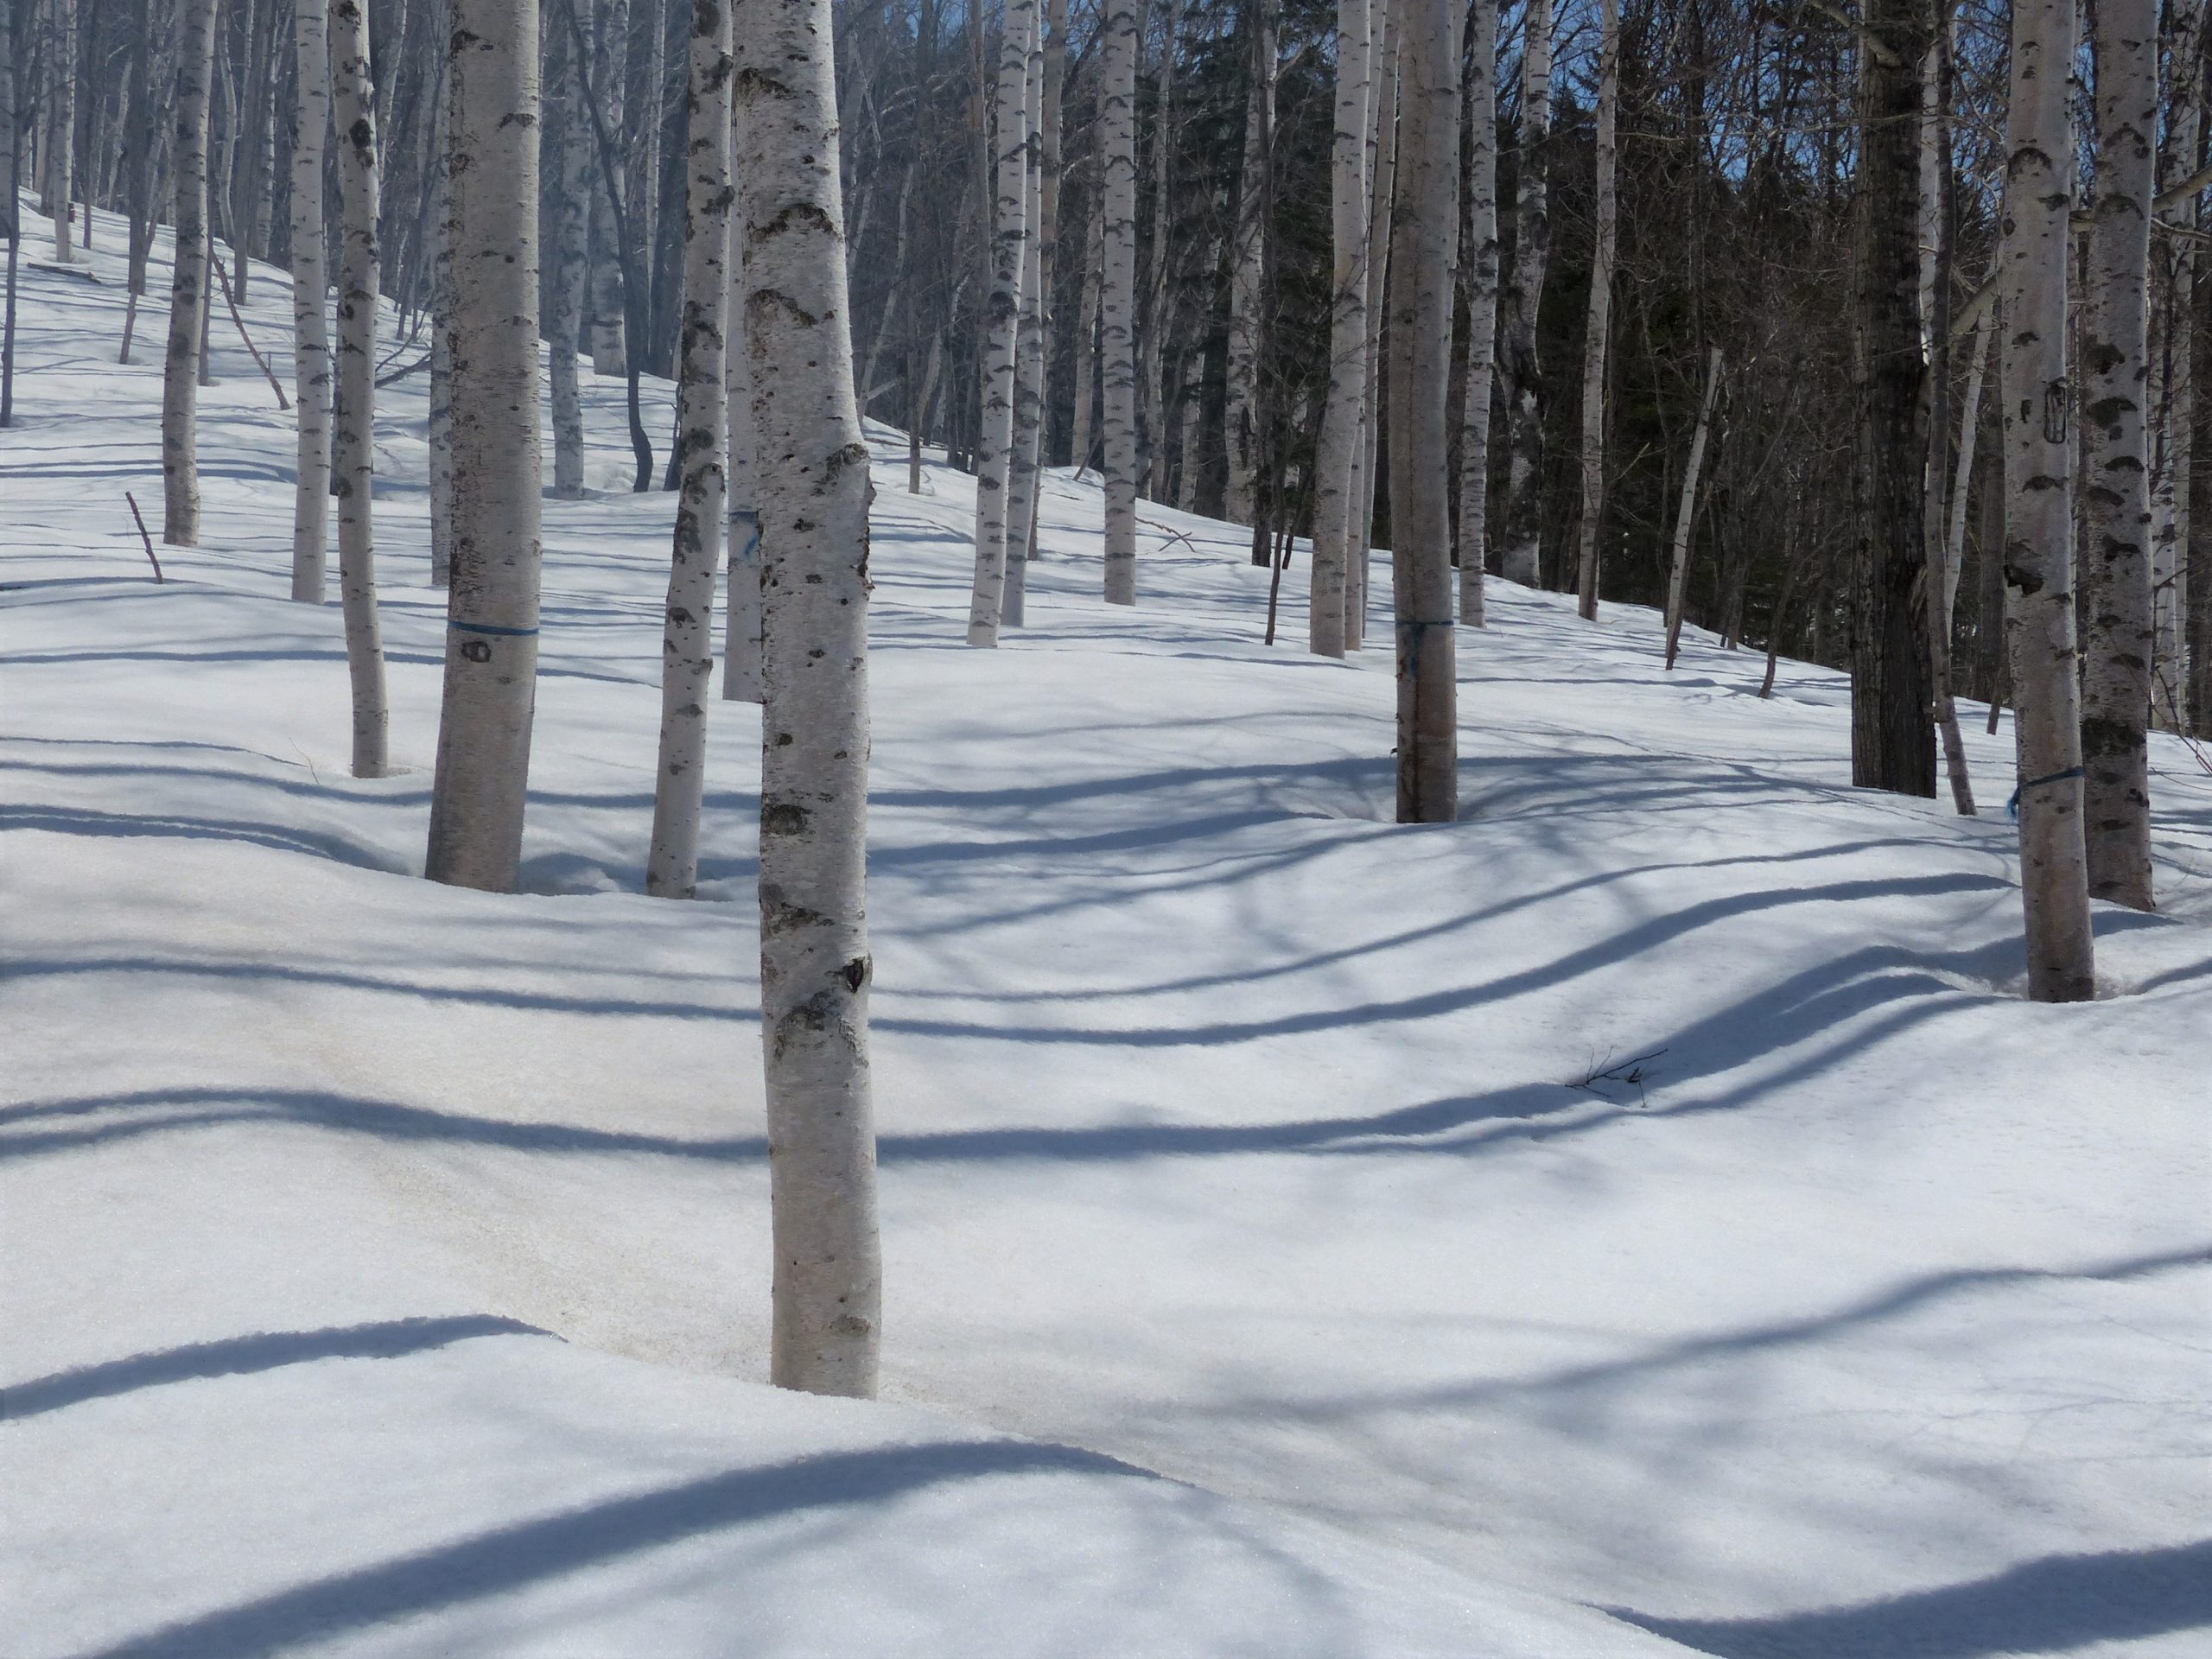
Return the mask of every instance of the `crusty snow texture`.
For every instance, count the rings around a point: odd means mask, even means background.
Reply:
[[[2101,1001],[2026,1004],[2012,826],[1847,788],[1847,691],[1834,674],[1785,664],[1772,702],[1753,697],[1762,664],[1694,630],[1668,676],[1653,614],[1500,587],[1462,659],[1461,822],[1394,825],[1388,652],[1336,663],[1258,645],[1264,590],[1240,531],[1142,505],[1143,606],[1102,605],[1097,488],[1051,474],[1027,629],[989,653],[961,648],[972,555],[969,482],[938,464],[906,494],[899,436],[878,434],[872,922],[886,1273],[885,1405],[811,1399],[764,1388],[769,1277],[753,895],[758,714],[724,702],[712,714],[699,903],[644,898],[671,496],[632,497],[615,387],[588,387],[588,499],[547,504],[543,663],[522,893],[498,897],[419,880],[444,628],[428,570],[423,375],[390,386],[378,409],[378,500],[395,776],[353,780],[340,613],[289,602],[292,429],[226,327],[201,405],[204,533],[152,582],[122,494],[158,500],[160,365],[115,366],[122,227],[103,215],[92,255],[105,286],[26,268],[17,429],[0,434],[0,1645],[12,1659],[91,1654],[1631,1656],[2202,1656],[2212,1636],[2208,1501],[2207,1053],[2212,1052],[2212,776],[2153,736],[2159,916],[2098,909]],[[1981,797],[2004,800],[2012,744],[1966,721]],[[290,299],[272,273],[248,315],[265,347],[287,338]]]

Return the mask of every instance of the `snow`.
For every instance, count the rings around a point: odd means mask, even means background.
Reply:
[[[98,285],[25,270],[16,428],[0,435],[0,1591],[9,1654],[1580,1655],[2202,1655],[2212,1623],[2207,1053],[2212,1053],[2212,779],[2178,741],[2153,739],[2161,915],[2098,908],[2101,1001],[2065,1008],[2024,1002],[2008,737],[1963,709],[1982,817],[1849,788],[1844,680],[1790,662],[1762,702],[1759,659],[1694,632],[1669,675],[1650,613],[1491,586],[1491,627],[1462,632],[1462,822],[1392,824],[1388,654],[1335,664],[1260,643],[1265,588],[1239,531],[1145,504],[1136,610],[1100,604],[1096,481],[1054,476],[1027,626],[994,653],[964,649],[969,485],[938,461],[910,496],[901,436],[877,429],[871,907],[887,1277],[886,1402],[865,1406],[770,1390],[753,874],[757,714],[715,707],[700,904],[644,899],[671,496],[630,497],[619,384],[587,385],[594,497],[546,504],[545,625],[523,893],[485,896],[420,881],[443,614],[428,580],[422,375],[384,394],[377,511],[397,776],[353,780],[339,613],[288,602],[291,429],[222,317],[202,413],[206,542],[148,570],[123,491],[157,524],[161,260],[134,366],[118,367],[120,230],[100,220]],[[283,376],[289,291],[257,271],[246,316]],[[1303,639],[1302,564],[1284,584],[1284,637]],[[668,388],[648,382],[648,429],[667,430]]]

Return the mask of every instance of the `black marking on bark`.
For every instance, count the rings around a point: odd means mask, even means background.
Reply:
[[[761,831],[766,835],[795,836],[805,834],[810,817],[805,809],[793,803],[779,802],[764,804],[761,819]]]
[[[851,992],[857,993],[872,975],[872,959],[868,957],[856,957],[846,963],[838,974]]]

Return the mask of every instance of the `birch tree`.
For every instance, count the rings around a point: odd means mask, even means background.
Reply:
[[[1178,121],[1176,72],[1178,51],[1183,35],[1183,0],[1165,0],[1162,48],[1157,76],[1152,162],[1152,221],[1143,292],[1143,315],[1135,337],[1141,357],[1137,372],[1141,398],[1140,429],[1142,438],[1140,488],[1151,499],[1165,499],[1167,456],[1163,412],[1164,380],[1162,372],[1173,247],[1171,206]]]
[[[2082,730],[2086,852],[2090,895],[2145,910],[2152,907],[2146,735],[2154,648],[2145,408],[2147,398],[2150,224],[2158,121],[2157,0],[2099,0],[2094,14],[2096,150],[2081,359],[2084,374],[2082,433],[2087,501]]]
[[[208,103],[213,58],[215,0],[181,0],[171,165],[175,181],[173,282],[164,373],[162,442],[165,542],[175,545],[197,545],[200,512],[196,443],[196,399],[207,289]]]
[[[378,153],[365,0],[334,0],[328,16],[334,107],[340,138],[339,162],[344,232],[338,303],[337,409],[331,443],[339,507],[340,577],[353,705],[353,764],[356,777],[378,778],[386,773],[389,715],[374,575],[372,491],[377,327],[379,290]]]
[[[748,337],[745,310],[744,176],[734,165],[734,197],[728,259],[730,296],[726,310],[728,459],[727,478],[729,572],[721,697],[760,704],[763,698],[761,675],[761,522],[758,505],[756,445]],[[734,125],[735,154],[743,154],[742,99],[739,99]]]
[[[1246,11],[1250,33],[1245,123],[1233,229],[1224,418],[1227,469],[1224,512],[1230,522],[1250,524],[1255,511],[1255,487],[1260,463],[1262,436],[1258,425],[1267,250],[1268,175],[1272,162],[1279,51],[1278,36],[1279,0],[1255,0]],[[1338,67],[1340,83],[1344,72],[1340,48]]]
[[[1316,451],[1313,544],[1310,564],[1309,649],[1317,654],[1340,658],[1345,655],[1348,571],[1357,451],[1363,442],[1367,400],[1367,240],[1370,210],[1366,156],[1372,56],[1371,21],[1368,0],[1339,0],[1334,125],[1332,149],[1332,268],[1329,376]]]
[[[1549,253],[1548,185],[1552,67],[1552,0],[1529,0],[1524,12],[1514,260],[1503,296],[1505,325],[1502,355],[1506,386],[1509,451],[1506,500],[1500,543],[1501,575],[1531,588],[1541,585],[1542,421],[1538,402],[1541,382],[1537,346],[1537,316]]]
[[[442,700],[426,863],[430,880],[493,891],[512,891],[518,871],[533,711],[539,613],[541,459],[538,417],[537,120],[538,13],[536,0],[453,0],[448,48],[448,201],[445,231],[453,270],[451,338],[454,472],[453,563]]]
[[[1719,385],[1724,356],[1721,347],[1711,348],[1706,382],[1682,481],[1674,528],[1664,616],[1664,667],[1671,671],[1675,665],[1683,620],[1692,535],[1696,514],[1697,495],[1709,430]]]
[[[431,340],[429,367],[429,499],[431,575],[433,586],[450,588],[454,499],[451,357],[453,299],[452,244],[450,235],[450,97],[438,96],[429,137],[432,152],[429,163],[431,192],[429,234],[433,247],[430,278]],[[433,0],[434,39],[450,37],[450,0]]]
[[[2212,647],[2212,593],[2202,584],[2204,554],[2193,549],[2191,489],[2197,404],[2195,373],[2199,212],[2204,84],[2203,0],[2171,0],[2167,9],[2169,80],[2165,141],[2159,156],[2164,305],[2153,370],[2152,579],[2153,596],[2153,697],[2158,718],[2171,729],[2186,730],[2192,704],[2200,729],[2212,715],[2212,662],[2189,663],[2189,620],[2193,611],[2200,620],[2199,649]]]
[[[1100,346],[1103,397],[1104,513],[1103,596],[1109,603],[1135,603],[1136,385],[1132,323],[1135,301],[1136,163],[1135,142],[1137,29],[1135,0],[1106,0],[1101,37],[1100,137],[1103,178],[1103,280]]]
[[[982,416],[976,462],[975,567],[968,639],[970,646],[995,645],[1004,586],[1008,511],[1008,474],[1014,423],[1014,394],[1027,216],[1029,42],[1036,16],[1036,0],[1007,0],[996,91],[997,139],[994,166],[995,222],[987,341],[982,368]]]
[[[760,842],[761,1027],[765,1052],[774,1260],[772,1380],[782,1387],[868,1398],[876,1390],[881,1307],[868,1021],[870,963],[865,917],[868,467],[854,391],[837,152],[830,0],[740,0],[739,38],[747,340],[760,449],[780,459],[759,476],[766,561]]]
[[[1367,164],[1370,211],[1367,235],[1367,341],[1364,366],[1363,433],[1357,450],[1346,562],[1345,640],[1347,650],[1362,649],[1368,603],[1370,554],[1379,471],[1382,369],[1381,321],[1384,317],[1387,283],[1391,264],[1392,219],[1399,141],[1400,13],[1398,0],[1370,0],[1370,35],[1376,47],[1371,59]]]
[[[725,318],[728,296],[727,256],[730,227],[733,60],[730,13],[719,0],[696,0],[692,9],[688,69],[684,297],[680,348],[677,457],[681,479],[664,619],[661,728],[652,836],[647,865],[647,892],[658,897],[690,898],[696,892],[709,695],[713,664],[711,613],[721,537],[727,443]]]
[[[1465,93],[1469,168],[1465,194],[1468,204],[1461,264],[1465,276],[1468,333],[1461,423],[1463,459],[1457,525],[1460,621],[1477,627],[1485,625],[1484,581],[1487,537],[1490,435],[1500,275],[1497,183],[1497,0],[1471,0],[1468,13]]]
[[[71,217],[71,202],[74,183],[73,170],[78,79],[79,33],[76,0],[49,0],[51,25],[44,58],[48,86],[46,105],[48,138],[42,158],[46,165],[46,188],[52,207],[56,263],[66,265],[75,263]]]
[[[1962,816],[1976,815],[1970,772],[1957,714],[1949,626],[1944,507],[1948,472],[1947,451],[1952,361],[1952,144],[1948,107],[1955,84],[1950,28],[1940,12],[1924,56],[1921,108],[1923,322],[1927,372],[1922,522],[1923,579],[1919,586],[1933,714],[1955,810]],[[1967,457],[1961,457],[1961,472],[1967,469]]]
[[[1457,0],[1402,0],[1401,129],[1390,281],[1391,493],[1397,690],[1397,816],[1400,822],[1449,823],[1457,814],[1456,680],[1448,467],[1448,397],[1454,260],[1459,221],[1459,48]]]
[[[2002,376],[2007,512],[2004,566],[2020,782],[2016,791],[2031,997],[2041,1001],[2084,1001],[2094,996],[2095,981],[2082,811],[2082,767],[2072,580],[2071,474],[2065,335],[2069,217],[2074,189],[2069,102],[2075,45],[2074,0],[2013,0],[2000,285],[2005,341]]]
[[[1599,540],[1605,502],[1605,441],[1607,366],[1617,215],[1617,132],[1619,95],[1619,17],[1618,0],[1602,0],[1599,54],[1599,96],[1596,115],[1594,254],[1586,327],[1581,430],[1581,505],[1578,556],[1578,613],[1585,621],[1597,617]]]
[[[331,119],[327,0],[294,0],[296,62],[296,122],[292,152],[290,261],[293,286],[296,436],[296,471],[291,598],[320,606],[325,596],[331,443],[332,368],[328,333],[323,152]]]
[[[1025,107],[1029,127],[1025,144],[1023,245],[1008,481],[1005,564],[999,620],[1003,626],[1021,626],[1025,620],[1026,570],[1038,503],[1044,405],[1043,310],[1041,257],[1043,191],[1042,111],[1044,100],[1045,59],[1041,27],[1032,26]]]
[[[552,168],[556,184],[546,296],[550,342],[548,376],[554,448],[554,496],[578,499],[584,493],[584,444],[579,378],[579,359],[588,265],[588,218],[591,197],[589,117],[583,102],[588,67],[575,49],[575,41],[587,35],[589,0],[563,0],[563,3],[586,8],[575,30],[553,29],[545,165]]]

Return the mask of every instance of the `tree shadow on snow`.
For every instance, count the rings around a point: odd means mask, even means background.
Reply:
[[[879,1503],[949,1483],[1008,1476],[1073,1474],[1157,1481],[1162,1478],[1103,1455],[1068,1446],[1009,1441],[935,1443],[825,1453],[764,1466],[737,1469],[487,1531],[169,1625],[85,1656],[84,1659],[162,1659],[182,1653],[219,1654],[235,1659],[286,1653],[302,1643],[504,1594],[716,1531],[809,1512]]]
[[[323,1358],[395,1358],[479,1337],[499,1334],[550,1335],[540,1328],[500,1316],[470,1315],[397,1319],[302,1332],[261,1332],[131,1356],[0,1388],[0,1422],[16,1422],[77,1404],[179,1382],[261,1372]]]
[[[1620,1607],[1606,1609],[1615,1617],[1719,1659],[1995,1659],[1996,1656],[2061,1652],[2094,1643],[2144,1639],[2212,1625],[2212,1540],[2158,1548],[2042,1557],[1981,1580],[1863,1604],[1758,1618],[1700,1619],[1657,1617]]]

